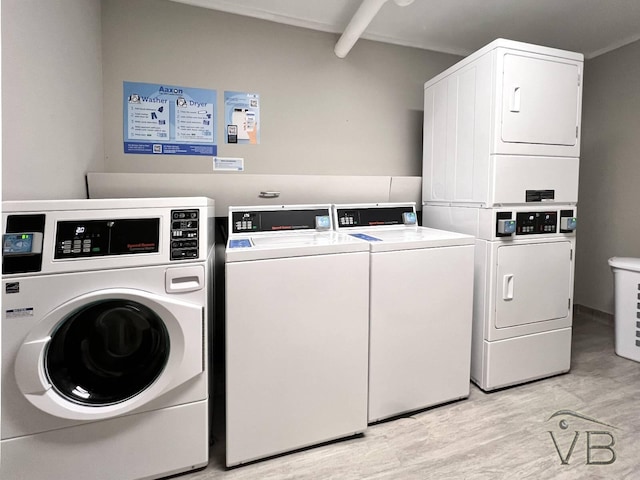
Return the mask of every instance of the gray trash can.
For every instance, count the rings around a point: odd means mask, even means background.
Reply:
[[[640,258],[618,257],[612,257],[608,262],[612,269],[614,276],[615,327],[615,351],[617,355],[640,362]]]

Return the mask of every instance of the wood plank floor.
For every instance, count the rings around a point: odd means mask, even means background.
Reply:
[[[263,480],[382,479],[422,480],[429,479],[640,479],[640,364],[614,355],[613,325],[583,313],[575,316],[571,372],[566,374],[487,394],[472,385],[470,398],[371,426],[363,436],[336,442],[230,469],[224,468],[223,419],[218,420],[209,466],[204,470],[179,477],[191,480],[223,479],[228,480],[257,479]],[[567,414],[549,418],[560,410],[571,410],[602,423],[597,423]],[[569,427],[560,428],[563,419]],[[568,462],[562,465],[561,456]]]

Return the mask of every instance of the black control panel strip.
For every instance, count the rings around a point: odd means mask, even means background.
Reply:
[[[159,252],[160,218],[126,218],[124,219],[87,220],[59,221],[56,225],[56,239],[54,259],[68,259]]]
[[[251,210],[243,211],[236,211],[232,212],[232,233],[272,232],[294,230],[311,230],[317,228],[317,217],[330,217],[330,209],[288,210],[283,209],[281,210],[255,211]]]
[[[171,210],[172,223],[171,228],[171,237],[170,260],[194,259],[198,258],[199,234],[199,210],[195,209],[190,209],[186,210]]]
[[[410,206],[404,206],[402,207],[389,207],[359,208],[355,209],[339,208],[337,211],[337,221],[340,228],[371,226],[400,225],[404,224],[403,213],[413,213],[413,208]]]
[[[515,235],[521,236],[524,235],[534,235],[564,233],[571,233],[575,228],[575,219],[574,222],[574,227],[570,229],[562,229],[561,223],[558,221],[568,217],[570,218],[575,216],[575,211],[571,209],[556,211],[557,210],[522,212],[497,212],[496,217],[496,231],[495,233],[497,237],[507,237],[513,235],[510,233],[498,233],[498,220],[512,220],[515,213],[516,226]]]
[[[516,216],[516,235],[549,234],[556,233],[558,222],[558,211],[547,211],[545,212],[518,212]]]

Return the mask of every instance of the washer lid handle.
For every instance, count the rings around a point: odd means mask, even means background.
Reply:
[[[48,335],[47,337],[25,343],[21,346],[16,357],[15,370],[16,380],[19,388],[23,394],[40,394],[49,390],[51,385],[46,378],[42,369],[44,352],[47,345],[52,338]],[[33,368],[33,365],[38,365],[38,368]]]

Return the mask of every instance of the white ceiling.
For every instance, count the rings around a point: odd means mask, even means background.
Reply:
[[[415,0],[410,6],[399,7],[392,0],[386,3],[362,35],[366,39],[466,56],[496,38],[505,38],[584,53],[586,58],[592,58],[640,39],[640,0]],[[179,2],[311,29],[341,34],[360,4],[362,0],[173,0]]]

